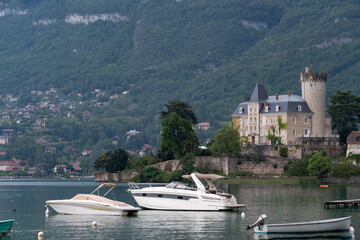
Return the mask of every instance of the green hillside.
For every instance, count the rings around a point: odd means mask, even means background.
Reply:
[[[72,120],[41,114],[49,119],[48,129],[41,133],[64,138],[74,146],[104,149],[111,148],[110,138],[122,136],[120,146],[136,150],[145,142],[158,147],[160,127],[159,113],[169,100],[183,100],[193,106],[199,120],[211,122],[215,129],[211,134],[202,134],[203,139],[210,136],[219,126],[220,121],[228,121],[237,104],[249,96],[257,82],[263,83],[269,94],[292,92],[300,95],[299,75],[307,65],[311,65],[314,72],[328,72],[328,97],[338,88],[360,94],[359,76],[360,72],[360,5],[359,1],[260,0],[105,0],[1,0],[0,5],[0,94],[5,95],[10,93],[20,97],[16,107],[23,107],[36,100],[30,91],[45,91],[52,87],[57,88],[63,99],[76,95],[71,101],[88,101],[96,99],[110,104],[93,111],[91,117],[85,121],[80,115],[86,109],[79,105],[73,110],[78,118]],[[125,132],[135,128],[143,134],[133,144],[126,140]],[[109,101],[109,96],[129,91],[126,95]],[[93,93],[97,88],[105,92],[102,96],[95,98]],[[25,132],[26,126],[5,125],[3,127],[19,128]]]

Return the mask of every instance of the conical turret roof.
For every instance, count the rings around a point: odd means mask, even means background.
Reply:
[[[249,102],[264,102],[268,97],[267,93],[264,87],[261,83],[257,83],[252,94]]]

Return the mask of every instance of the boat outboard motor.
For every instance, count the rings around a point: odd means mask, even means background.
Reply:
[[[246,229],[247,230],[249,230],[257,226],[259,226],[259,228],[265,224],[265,220],[267,217],[267,215],[265,214],[261,214],[263,215],[259,216],[258,220],[254,223],[252,225],[248,225]]]

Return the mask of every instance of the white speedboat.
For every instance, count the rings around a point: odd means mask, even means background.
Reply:
[[[255,233],[263,234],[276,233],[310,233],[333,232],[346,232],[350,230],[351,224],[351,216],[339,218],[329,219],[316,221],[302,222],[289,223],[271,224],[266,224],[264,220],[268,217],[264,214],[262,214],[255,223],[250,226],[247,226],[247,230],[254,229]]]
[[[136,215],[140,208],[132,206],[126,203],[110,199],[105,197],[108,193],[112,191],[117,185],[110,183],[104,183],[97,187],[91,194],[78,194],[71,199],[57,200],[50,200],[46,201],[47,212],[48,210],[48,205],[60,214],[82,214],[105,215],[119,215],[132,216]],[[110,188],[102,197],[100,194],[99,189],[104,187],[108,187]],[[93,194],[96,192],[98,194]]]
[[[226,179],[226,177],[214,174],[206,174],[194,173],[190,175],[183,175],[182,177],[186,179],[192,179],[196,185],[196,187],[194,187],[190,184],[179,182],[172,182],[165,186],[157,187],[149,186],[151,187],[140,188],[136,183],[129,183],[129,190],[140,207],[147,209],[166,210],[187,210],[210,211],[231,210],[238,209],[245,206],[244,204],[238,204],[235,198],[232,194],[225,193],[220,190],[217,190],[215,186],[210,179],[215,180]],[[200,180],[201,178],[207,183],[208,187],[206,188]]]

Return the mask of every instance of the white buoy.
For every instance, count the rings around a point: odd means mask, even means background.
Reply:
[[[354,233],[355,230],[354,229],[352,226],[350,226],[349,231],[350,233]]]
[[[50,213],[49,207],[46,207],[46,209],[45,214],[47,215],[51,214]]]
[[[38,231],[37,238],[39,240],[45,239],[44,238],[44,232],[40,231],[39,233]]]
[[[95,227],[97,226],[97,222],[95,220],[92,222],[92,226]]]
[[[246,214],[243,212],[241,213],[241,217],[245,217]]]

